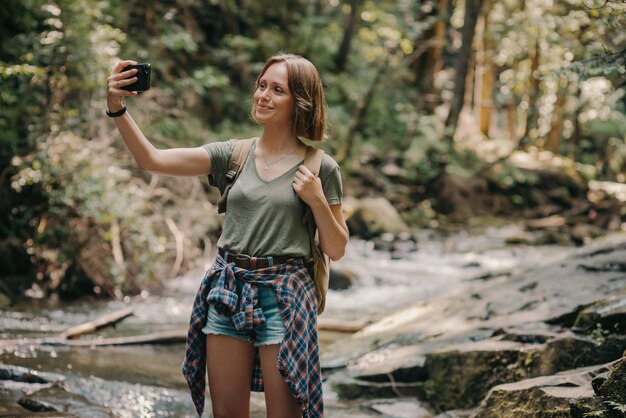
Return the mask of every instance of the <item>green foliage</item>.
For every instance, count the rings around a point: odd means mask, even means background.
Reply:
[[[129,292],[134,293],[157,279],[162,280],[166,278],[177,252],[170,245],[172,232],[168,229],[168,223],[178,224],[192,222],[195,232],[185,231],[190,240],[198,239],[217,227],[217,219],[206,212],[211,209],[207,202],[197,209],[187,208],[185,202],[178,202],[176,208],[167,209],[168,204],[178,195],[188,193],[185,187],[174,188],[178,191],[170,196],[152,187],[126,167],[116,148],[106,144],[94,144],[67,131],[41,142],[37,155],[26,162],[15,160],[20,170],[12,179],[12,187],[19,195],[36,189],[43,194],[47,207],[33,210],[25,206],[19,207],[15,217],[27,216],[37,221],[36,231],[27,244],[27,250],[40,269],[43,286],[50,291],[57,291],[63,295],[74,296],[68,282],[77,277],[83,281],[90,281],[94,284],[83,291],[101,293],[111,296]],[[187,254],[196,254],[189,241],[184,247]],[[195,266],[191,258],[185,264]],[[190,205],[198,205],[191,200]]]
[[[110,293],[116,288],[126,291],[139,284],[154,279],[156,267],[148,255],[152,253],[162,253],[159,242],[165,231],[159,231],[149,216],[150,203],[146,188],[134,181],[130,172],[114,164],[116,149],[109,147],[96,147],[70,133],[64,132],[41,143],[39,153],[27,164],[20,164],[21,168],[17,175],[13,177],[13,187],[18,194],[34,188],[42,191],[49,209],[35,214],[39,219],[37,232],[29,242],[28,251],[44,269],[44,277],[62,278],[71,267],[76,274],[90,275],[96,284]],[[124,236],[124,243],[128,253],[134,254],[134,259],[129,260],[131,264],[140,263],[142,267],[135,276],[126,281],[125,267],[114,260],[112,246],[112,224],[117,224]],[[49,286],[53,291],[62,285],[62,280],[52,281]]]
[[[590,332],[589,336],[598,344],[603,344],[611,333],[611,331],[609,330],[604,329],[600,323],[598,323],[594,329]]]
[[[606,404],[610,406],[613,410],[619,412],[623,414],[626,414],[626,405],[621,403],[610,401],[606,401]]]
[[[433,116],[424,116],[415,121],[420,128],[420,130],[415,138],[411,142],[409,147],[404,154],[405,164],[410,170],[409,176],[416,181],[425,184],[432,182],[442,174],[442,170],[445,166],[447,159],[447,145],[442,141],[443,133],[443,125],[440,120]]]
[[[172,270],[172,221],[188,234],[184,254],[195,254],[197,242],[219,226],[206,214],[206,192],[196,183],[177,183],[174,180],[158,180],[185,191],[181,184],[195,184],[194,196],[184,217],[174,212],[174,206],[181,208],[177,192],[168,198],[155,197],[146,176],[136,172],[117,133],[103,119],[105,83],[113,65],[121,59],[151,62],[153,73],[150,92],[127,100],[130,111],[146,135],[157,147],[197,146],[215,140],[255,135],[259,128],[249,119],[253,83],[266,58],[280,51],[303,54],[318,66],[326,87],[330,123],[330,141],[324,146],[333,155],[345,153],[347,168],[367,150],[391,155],[405,178],[397,180],[417,196],[415,207],[407,210],[424,222],[436,216],[437,181],[446,176],[458,178],[458,185],[476,179],[503,194],[508,194],[515,208],[541,202],[535,195],[538,178],[492,155],[488,158],[467,140],[472,138],[478,103],[476,85],[467,98],[465,126],[459,142],[447,141],[443,129],[453,78],[451,70],[463,21],[463,2],[451,2],[446,10],[437,10],[442,1],[406,2],[393,0],[352,2],[293,0],[278,3],[265,1],[5,0],[0,11],[0,259],[18,259],[9,274],[27,276],[46,287],[57,290],[87,282],[86,289],[96,282],[103,292],[130,291]],[[492,105],[499,125],[509,116],[517,125],[527,124],[524,136],[531,146],[541,147],[558,119],[557,97],[562,97],[562,137],[555,152],[566,155],[589,172],[587,178],[626,181],[626,123],[623,88],[619,84],[625,72],[623,1],[569,0],[547,4],[542,2],[493,1],[481,43],[493,60],[497,76]],[[445,20],[444,45],[437,45],[433,33],[441,18]],[[345,68],[338,68],[341,40],[349,34]],[[435,73],[424,72],[436,57],[433,47],[440,48],[442,67]],[[507,142],[502,126],[494,137],[476,141],[489,146],[489,141]],[[346,30],[351,5],[357,8],[352,32]],[[532,73],[532,50],[538,49],[538,66]],[[530,91],[530,81],[537,77],[537,89]],[[99,265],[90,251],[100,254]]]
[[[600,410],[595,411],[585,412],[583,415],[583,417],[588,418],[601,417],[605,417],[604,411]]]

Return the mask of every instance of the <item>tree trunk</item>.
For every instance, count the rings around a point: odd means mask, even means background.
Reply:
[[[335,70],[338,74],[344,71],[348,61],[349,52],[357,21],[362,0],[350,0],[349,4],[350,10],[345,19],[343,36],[335,61]]]
[[[460,110],[464,108],[471,109],[475,107],[475,97],[474,93],[476,77],[476,63],[477,59],[476,55],[472,54],[469,58],[467,66],[467,71],[465,79],[465,87],[463,105]]]
[[[510,141],[516,141],[517,135],[517,105],[512,97],[507,104],[507,121],[509,136]]]
[[[446,139],[449,143],[451,150],[453,147],[453,141],[457,126],[460,113],[463,106],[466,87],[465,81],[472,52],[472,44],[474,37],[477,20],[484,0],[466,0],[465,5],[465,10],[464,25],[461,31],[462,39],[462,44],[456,58],[455,66],[453,95],[448,116],[445,123],[446,127]]]
[[[533,48],[530,52],[531,67],[528,85],[528,92],[526,100],[525,100],[527,104],[525,130],[521,137],[520,148],[523,148],[532,142],[536,135],[532,133],[533,129],[537,127],[538,117],[538,112],[536,108],[536,104],[540,96],[539,87],[538,69],[540,56],[539,49],[539,40],[537,40]]]
[[[440,104],[440,96],[434,82],[436,74],[443,69],[443,58],[442,56],[446,33],[448,8],[448,0],[439,0],[437,7],[433,14],[437,13],[437,21],[424,35],[415,40],[415,51],[423,51],[414,61],[411,66],[414,72],[415,85],[419,90],[417,108],[422,109],[427,113],[433,113],[435,108]],[[419,16],[421,21],[428,16]],[[424,43],[428,44],[424,52]]]
[[[343,144],[342,150],[337,157],[337,162],[340,163],[349,157],[354,145],[356,135],[362,127],[362,122],[365,115],[374,96],[375,90],[381,79],[386,69],[386,64],[387,60],[385,59],[378,68],[373,80],[366,94],[361,101],[359,101],[355,110],[350,129]]]
[[[576,108],[572,116],[573,130],[572,134],[569,140],[568,152],[568,156],[571,160],[575,160],[575,155],[581,139],[581,128],[579,118],[583,105],[578,100]],[[577,87],[575,97],[580,97],[580,89]]]
[[[557,154],[560,144],[561,135],[563,124],[563,115],[565,99],[565,93],[561,88],[557,94],[557,98],[554,109],[552,114],[550,131],[543,148]]]
[[[491,119],[493,108],[493,96],[495,84],[495,65],[493,61],[493,43],[488,34],[489,21],[488,19],[492,4],[491,0],[486,0],[485,9],[480,20],[478,27],[480,35],[479,49],[480,53],[475,54],[478,63],[477,68],[477,94],[478,115],[480,132],[485,136],[489,136],[489,130],[491,123]]]

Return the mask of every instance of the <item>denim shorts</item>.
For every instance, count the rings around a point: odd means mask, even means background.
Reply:
[[[266,321],[263,325],[256,326],[253,331],[238,330],[234,328],[229,316],[220,314],[213,305],[209,306],[207,317],[207,321],[202,331],[205,334],[209,334],[229,336],[241,339],[252,343],[256,346],[276,344],[280,343],[285,335],[286,329],[281,315],[275,290],[269,286],[258,285],[258,296],[259,306],[263,311]],[[237,293],[241,296],[241,285],[237,281]]]

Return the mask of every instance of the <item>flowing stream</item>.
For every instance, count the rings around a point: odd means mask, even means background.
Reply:
[[[507,245],[504,238],[521,232],[518,226],[485,228],[479,234],[455,233],[444,238],[430,231],[423,231],[416,235],[418,242],[406,241],[391,251],[375,249],[371,242],[351,240],[345,257],[338,263],[338,267],[354,272],[358,282],[352,287],[342,291],[330,291],[323,317],[334,319],[380,319],[386,313],[407,305],[471,283],[472,279],[536,266],[573,251],[572,247]],[[0,349],[0,362],[64,376],[66,389],[81,394],[94,403],[108,407],[119,417],[194,417],[195,412],[180,369],[184,351],[184,344],[101,347],[24,346]],[[96,302],[81,302],[51,306],[35,301],[0,311],[0,338],[48,337],[111,312],[130,306],[134,307],[134,315],[109,328],[103,330],[88,338],[138,335],[174,329],[186,329],[192,302],[203,272],[197,272],[169,281],[165,291],[158,295],[151,295],[146,292],[139,296],[118,301]],[[325,387],[328,416],[343,416],[346,405],[337,400],[330,388]],[[253,417],[264,417],[263,394],[252,394]],[[339,338],[348,338],[340,334],[322,332],[321,337],[323,351]],[[363,412],[362,416],[376,416]]]

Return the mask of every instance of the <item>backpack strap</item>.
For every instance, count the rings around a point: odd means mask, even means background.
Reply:
[[[305,154],[304,165],[317,177],[319,177],[324,151],[311,146],[308,146]],[[303,219],[303,223],[306,223],[308,228],[311,247],[312,255],[315,247],[316,226],[312,212],[309,206],[307,206]]]
[[[324,155],[324,151],[308,145],[306,152],[304,161],[304,165],[317,177],[319,176],[319,172],[321,167],[322,160]]]
[[[314,284],[317,303],[317,314],[319,315],[324,311],[326,296],[329,285],[329,259],[327,255],[322,252],[318,239],[319,237],[313,214],[311,208],[307,205],[303,220],[307,225],[309,236],[311,251],[310,257],[305,263]],[[304,164],[316,177],[319,177],[324,151],[308,146],[306,154]]]
[[[226,183],[220,199],[218,203],[218,213],[224,213],[226,210],[228,193],[234,184],[241,171],[241,169],[244,165],[248,157],[249,151],[257,138],[250,138],[248,139],[238,140],[234,143],[232,152],[227,171],[225,175]]]

